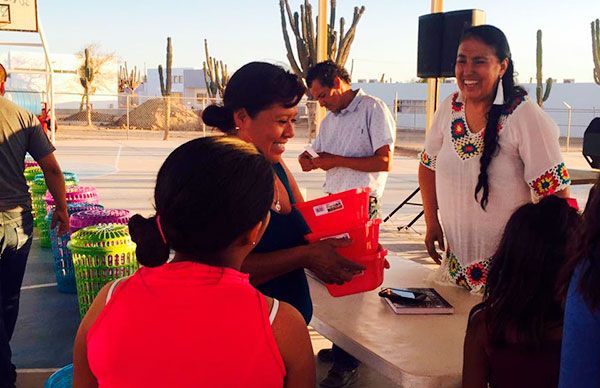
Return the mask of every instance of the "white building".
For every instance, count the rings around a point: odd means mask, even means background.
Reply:
[[[171,94],[177,97],[181,97],[183,102],[187,105],[195,107],[202,103],[202,100],[208,97],[203,70],[190,68],[172,68],[172,89]],[[160,83],[158,69],[147,69],[147,82],[141,87],[137,89],[137,93],[141,96],[154,97],[161,96]]]
[[[20,72],[30,70],[43,70],[45,66],[45,59],[42,51],[16,51],[10,50],[0,53],[0,61],[9,72],[6,86],[7,96],[18,102],[23,102],[27,105],[33,104],[28,109],[34,111],[42,108],[34,106],[36,101],[46,100],[45,95],[47,93],[46,78],[45,74],[32,74]],[[83,90],[76,70],[81,66],[81,59],[75,54],[61,54],[51,53],[50,58],[54,70],[53,81],[55,92],[55,104],[57,109],[75,109],[79,107]],[[106,65],[104,74],[97,84],[96,93],[90,99],[96,109],[117,107],[118,67],[117,63],[110,63]]]

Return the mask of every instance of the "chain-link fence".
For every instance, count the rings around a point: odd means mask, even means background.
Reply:
[[[593,119],[600,116],[600,106],[590,109],[566,108],[544,108],[545,112],[549,115],[558,126],[560,130],[561,141],[566,151],[570,151],[572,146],[580,148],[582,140],[585,130]],[[425,106],[425,100],[396,100],[389,108],[395,114],[398,132],[398,139],[404,142],[413,143],[423,141],[426,121]]]
[[[100,127],[133,130],[163,130],[167,127],[174,131],[208,131],[201,119],[201,113],[205,107],[218,101],[205,98],[198,98],[184,97],[175,95],[166,97],[158,96],[145,96],[126,94],[118,95],[99,95],[90,96],[90,114],[85,103],[81,104],[82,95],[71,95],[73,101],[56,103],[56,111],[57,123],[59,127],[67,125],[80,126],[92,125]],[[67,95],[61,94],[55,94],[57,101],[64,100]]]
[[[74,126],[84,126],[91,125],[102,128],[134,130],[164,130],[166,126],[172,131],[201,131],[205,134],[212,129],[204,124],[201,118],[203,110],[208,106],[215,103],[221,103],[221,99],[214,99],[203,97],[187,97],[176,95],[166,97],[160,96],[145,96],[128,94],[110,95],[90,95],[91,113],[88,120],[88,114],[85,103],[81,102],[84,96],[79,94],[66,94],[56,93],[55,97],[57,101],[56,108],[57,125],[60,127],[69,125]],[[302,128],[306,126],[307,110],[305,102],[299,105],[298,126]]]
[[[569,133],[569,125],[570,127],[570,137],[582,137],[585,130],[593,118],[600,116],[600,107],[588,109],[566,108],[544,108],[545,112],[549,114],[559,127],[561,131],[561,135],[566,137]],[[396,114],[397,126],[400,129],[417,130],[424,130],[426,121],[425,110],[425,100],[396,100],[396,103],[389,106],[390,110]]]
[[[144,96],[133,94],[98,94],[90,95],[90,113],[86,110],[85,95],[77,93],[55,93],[55,112],[58,128],[69,126],[91,126],[110,129],[165,131],[166,126],[172,131],[202,131],[205,135],[212,130],[201,121],[202,111],[211,104],[220,103],[220,99],[212,99],[205,97],[189,97],[181,95],[173,95],[169,97],[155,96]],[[387,106],[395,116],[399,139],[403,141],[422,143],[425,125],[425,100],[405,100],[397,99]],[[561,136],[567,138],[567,149],[571,138],[581,138],[586,128],[592,119],[600,115],[600,107],[591,109],[545,108],[546,111],[558,125],[561,131]],[[43,115],[41,102],[47,100],[44,92],[20,91],[7,91],[8,98],[39,116]],[[311,125],[310,119],[314,117],[312,113],[318,102],[303,100],[298,107],[298,116],[296,128],[297,135],[309,137]]]

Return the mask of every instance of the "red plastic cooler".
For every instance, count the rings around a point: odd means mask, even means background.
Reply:
[[[354,189],[339,193],[330,195],[310,201],[302,203],[297,203],[295,206],[300,212],[313,233],[319,233],[323,231],[334,232],[349,226],[363,223],[369,220],[369,198],[370,188],[364,188]]]
[[[384,266],[385,258],[388,251],[382,248],[380,250],[372,254],[352,259],[352,261],[362,264],[366,267],[365,271],[361,274],[357,275],[351,280],[343,285],[327,284],[325,285],[328,291],[332,296],[337,297],[373,290],[380,286],[383,282]]]

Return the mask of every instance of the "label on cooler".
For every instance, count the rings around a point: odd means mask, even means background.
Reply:
[[[347,238],[345,239],[350,239],[350,237],[349,233],[344,233],[336,235],[332,236],[329,236],[321,238],[321,242],[322,240],[331,239],[342,239]]]
[[[313,207],[314,212],[316,216],[321,216],[326,215],[330,213],[344,209],[343,201],[340,199],[338,199],[331,202]]]

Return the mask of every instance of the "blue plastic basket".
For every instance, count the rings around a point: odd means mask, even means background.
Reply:
[[[73,364],[70,364],[60,369],[51,375],[45,383],[44,388],[72,388],[73,384]]]
[[[58,237],[56,229],[49,229],[49,235],[54,261],[54,268],[58,291],[64,293],[76,294],[77,290],[73,266],[71,252],[66,246],[70,239],[70,232]],[[87,203],[71,203],[67,205],[67,211],[69,216],[81,211],[93,209],[103,209],[102,205],[91,204]],[[53,207],[47,212],[46,221],[49,227],[54,211]]]

